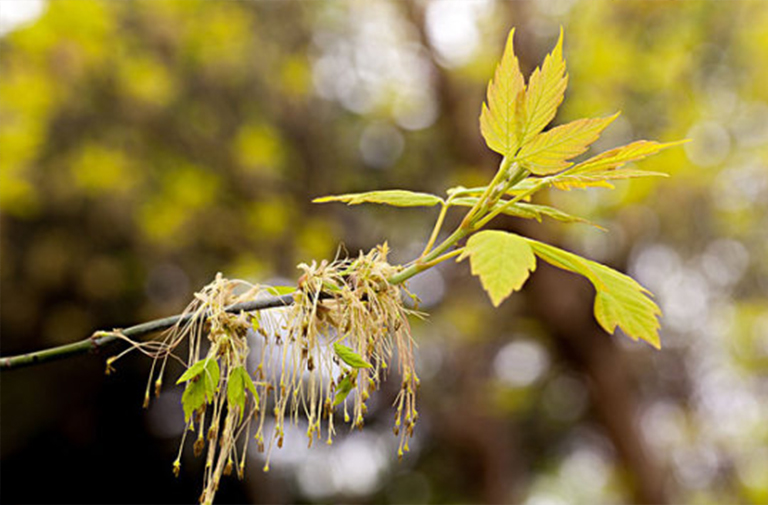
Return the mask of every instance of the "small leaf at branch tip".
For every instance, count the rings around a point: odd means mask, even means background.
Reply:
[[[487,87],[487,98],[481,107],[480,124],[480,130],[489,148],[505,156],[513,154],[518,148],[520,144],[520,128],[521,118],[519,114],[519,105],[525,101],[525,80],[520,70],[519,63],[514,51],[514,39],[515,29],[513,28],[508,35],[504,51],[492,78]]]
[[[568,81],[568,76],[566,72],[566,65],[562,55],[563,39],[563,32],[561,27],[558,41],[553,49],[545,58],[541,66],[535,69],[530,77],[526,93],[524,110],[525,118],[519,121],[520,129],[520,145],[524,146],[534,139],[551,122],[563,100]]]

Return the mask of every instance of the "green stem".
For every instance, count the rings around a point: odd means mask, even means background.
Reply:
[[[424,264],[428,269],[444,261],[459,255],[466,250],[462,247],[457,249],[456,249],[442,255],[429,262]]]
[[[420,257],[424,257],[430,250],[434,245],[436,241],[443,224],[449,205],[443,202],[442,207],[428,242]]]
[[[495,208],[475,224],[476,228],[481,228],[501,213],[516,203],[540,190],[550,182],[545,179],[538,184],[526,191],[519,194],[510,200],[506,201],[501,205]]]
[[[435,260],[439,259],[448,250],[473,231],[475,228],[468,228],[460,226],[447,238],[438,246],[425,256],[388,279],[391,284],[400,284],[421,272],[430,268],[436,264]],[[448,258],[444,258],[439,261],[441,261]]]
[[[491,208],[488,203],[494,189],[503,179],[512,161],[509,157],[504,157],[501,162],[499,167],[493,179],[485,188],[484,192],[473,207],[469,210],[461,224],[461,228],[469,228],[478,213],[482,213],[489,208]]]

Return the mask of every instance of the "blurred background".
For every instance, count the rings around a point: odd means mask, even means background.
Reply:
[[[516,46],[526,75],[545,57],[563,25],[570,86],[557,122],[623,112],[595,147],[605,149],[636,139],[693,141],[642,163],[642,168],[668,172],[672,178],[618,184],[616,189],[543,193],[539,199],[608,228],[499,220],[497,227],[525,232],[629,272],[654,292],[664,311],[661,351],[600,331],[591,315],[593,292],[587,281],[541,264],[526,288],[495,311],[465,265],[443,264],[410,282],[431,317],[414,325],[421,381],[418,423],[410,454],[398,464],[391,406],[398,380],[374,397],[365,430],[339,437],[332,447],[307,448],[300,425],[263,474],[261,455],[251,454],[245,482],[226,478],[218,495],[219,503],[469,503],[768,503],[768,36],[766,2],[405,0],[356,2],[3,0],[0,4],[0,264],[2,356],[80,340],[96,329],[110,329],[176,313],[217,273],[254,282],[293,283],[298,262],[334,257],[340,244],[353,254],[387,240],[398,263],[419,255],[436,211],[310,204],[319,195],[395,187],[440,192],[449,186],[481,184],[494,173],[499,158],[483,146],[477,121],[486,86],[510,28],[517,27]],[[116,375],[104,376],[104,356],[87,355],[1,375],[0,492],[4,503],[194,503],[201,490],[201,462],[186,453],[180,479],[170,471],[183,425],[179,390],[169,387],[147,411],[140,408],[150,361],[136,354],[118,363]]]

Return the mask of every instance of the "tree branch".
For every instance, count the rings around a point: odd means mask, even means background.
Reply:
[[[34,352],[8,357],[0,358],[0,371],[11,370],[62,359],[89,352],[98,352],[103,348],[121,339],[108,332],[97,331],[90,337],[77,342]],[[192,318],[192,314],[177,315],[151,321],[115,331],[127,337],[135,338],[167,329],[179,323],[187,322]],[[293,302],[293,294],[287,294],[280,296],[267,298],[234,304],[225,308],[226,312],[233,313],[257,311],[272,308],[290,306]]]
[[[117,341],[121,338],[111,332],[97,331],[90,337],[74,343],[24,354],[8,357],[0,357],[0,371],[16,369],[62,359],[89,352],[98,352],[104,347]],[[454,233],[422,259],[423,263],[413,264],[394,275],[388,281],[393,284],[400,284],[422,271],[432,267],[437,263],[452,256],[452,254],[441,255],[473,230],[467,229],[457,229]],[[125,337],[135,338],[169,328],[180,322],[185,322],[191,319],[192,314],[166,317],[114,331]],[[267,298],[235,304],[225,308],[225,312],[236,313],[241,311],[248,312],[293,305],[293,293],[280,296]]]

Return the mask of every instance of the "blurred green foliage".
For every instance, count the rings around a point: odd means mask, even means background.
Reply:
[[[623,433],[602,413],[621,410],[595,386],[594,370],[573,365],[580,350],[558,336],[546,318],[536,318],[537,297],[529,289],[513,297],[496,313],[463,271],[448,266],[411,283],[432,313],[430,323],[415,323],[422,373],[422,424],[417,430],[413,454],[399,466],[391,455],[387,398],[370,413],[370,430],[335,444],[333,450],[286,448],[266,477],[253,464],[245,486],[225,482],[221,501],[514,502],[581,503],[639,501],[645,489],[662,489],[665,499],[684,503],[763,502],[768,501],[768,406],[764,400],[768,362],[768,87],[768,11],[761,2],[560,0],[551,2],[254,2],[53,0],[38,19],[0,37],[0,308],[3,356],[80,339],[99,328],[112,328],[178,312],[195,289],[219,272],[257,282],[296,277],[295,263],[334,256],[340,243],[352,254],[388,239],[398,261],[417,255],[432,216],[401,210],[316,207],[308,202],[318,195],[394,187],[433,191],[456,184],[474,185],[495,169],[497,159],[483,148],[476,122],[485,88],[510,26],[517,26],[524,73],[540,60],[563,24],[571,84],[557,122],[623,111],[598,148],[612,147],[633,138],[693,141],[644,163],[645,168],[671,173],[672,179],[618,183],[616,191],[552,192],[542,197],[611,229],[608,235],[586,227],[546,224],[543,234],[566,247],[626,269],[656,293],[665,314],[661,352],[600,338],[622,359],[624,379],[614,381],[634,401]],[[138,359],[106,380],[99,356],[3,375],[2,404],[2,491],[5,502],[192,501],[197,488],[193,463],[175,484],[170,469],[176,438],[172,412],[180,411],[178,395],[143,414],[140,410],[146,364]],[[549,311],[579,303],[578,292],[548,288]],[[627,434],[640,441],[647,453],[635,461],[624,445]]]

